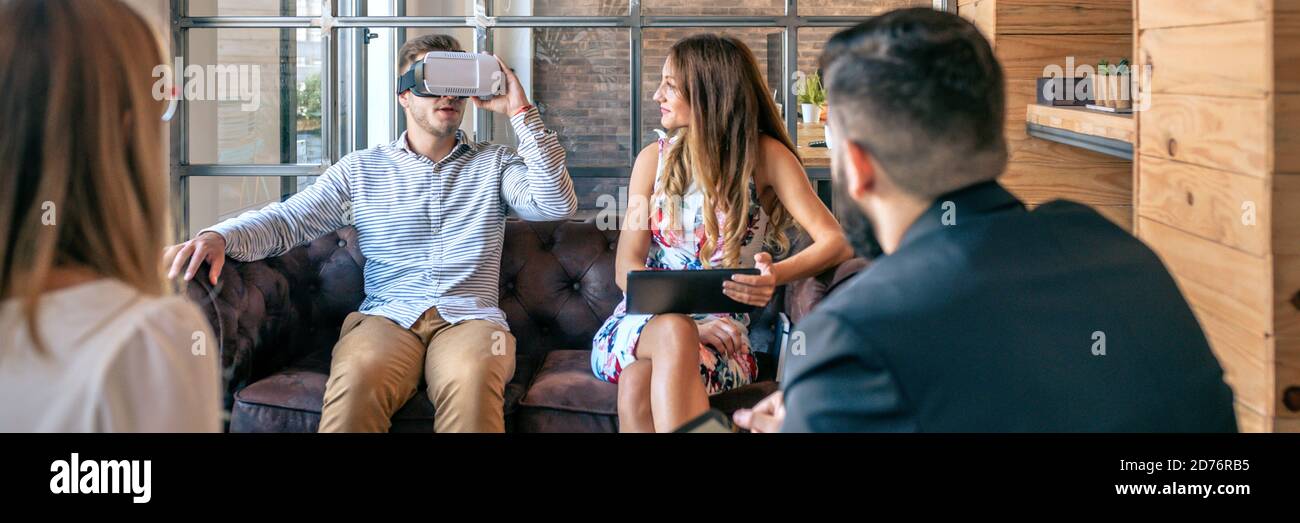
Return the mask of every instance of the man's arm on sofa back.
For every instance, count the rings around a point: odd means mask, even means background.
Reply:
[[[283,202],[273,203],[259,210],[250,211],[204,230],[220,234],[226,241],[226,254],[235,260],[252,261],[280,255],[295,247],[311,241],[351,223],[350,212],[350,195],[348,181],[349,161],[346,157],[333,165],[311,185]]]

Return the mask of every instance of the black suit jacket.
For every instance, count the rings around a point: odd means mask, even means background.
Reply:
[[[1000,185],[989,181],[942,197],[908,229],[898,249],[840,286],[795,328],[796,337],[784,385],[787,412],[783,430],[789,432],[820,431],[1236,431],[1232,392],[1223,381],[1221,369],[1189,307],[1158,257],[1145,245],[1086,206],[1059,200],[1029,211]]]

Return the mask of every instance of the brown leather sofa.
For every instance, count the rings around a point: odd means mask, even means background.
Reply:
[[[313,432],[317,428],[331,352],[344,317],[358,308],[363,298],[362,261],[354,229],[344,228],[275,258],[249,263],[227,260],[215,289],[199,277],[185,291],[203,309],[219,338],[232,432]],[[593,378],[588,355],[593,334],[622,298],[613,278],[617,231],[600,231],[593,222],[525,222],[512,220],[507,222],[500,280],[500,302],[517,342],[517,372],[505,390],[507,430],[522,432],[613,432],[617,430],[616,386]],[[768,350],[778,310],[798,319],[834,285],[865,265],[856,259],[824,275],[792,284],[752,320],[757,349]],[[760,381],[710,398],[712,406],[728,413],[756,402],[778,388],[773,380],[775,361],[770,352],[760,352]],[[422,391],[394,415],[392,432],[431,432],[434,409]]]

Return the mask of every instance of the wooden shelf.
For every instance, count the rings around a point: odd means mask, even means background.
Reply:
[[[1032,104],[1027,107],[1026,127],[1029,135],[1038,138],[1057,142],[1129,160],[1133,159],[1133,150],[1136,139],[1135,122],[1132,114],[1116,114],[1100,112],[1078,107],[1057,107]]]

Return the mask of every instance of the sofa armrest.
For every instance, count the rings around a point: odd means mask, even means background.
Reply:
[[[197,304],[207,318],[217,339],[213,344],[220,353],[226,406],[231,407],[233,400],[233,394],[259,377],[278,370],[298,354],[275,354],[277,347],[269,341],[281,338],[287,323],[292,323],[292,316],[283,313],[293,309],[287,305],[286,286],[278,282],[279,278],[258,277],[271,275],[264,263],[246,264],[227,259],[216,286],[201,275],[207,275],[210,268],[206,263],[201,266],[195,278],[186,285],[185,292],[190,300]],[[271,282],[267,286],[258,282]]]
[[[785,312],[792,324],[796,324],[813,309],[813,307],[829,294],[830,290],[843,281],[848,279],[867,267],[871,263],[866,258],[857,257],[846,261],[816,276],[792,282],[786,285]]]
[[[184,289],[185,293],[205,314],[217,339],[214,344],[219,351],[225,385],[226,406],[232,405],[234,393],[255,381],[283,369],[315,351],[329,349],[337,339],[343,316],[358,308],[363,297],[361,267],[364,262],[354,245],[355,233],[348,227],[276,257],[254,262],[240,262],[227,258],[215,287],[207,278],[209,266],[205,263]]]

